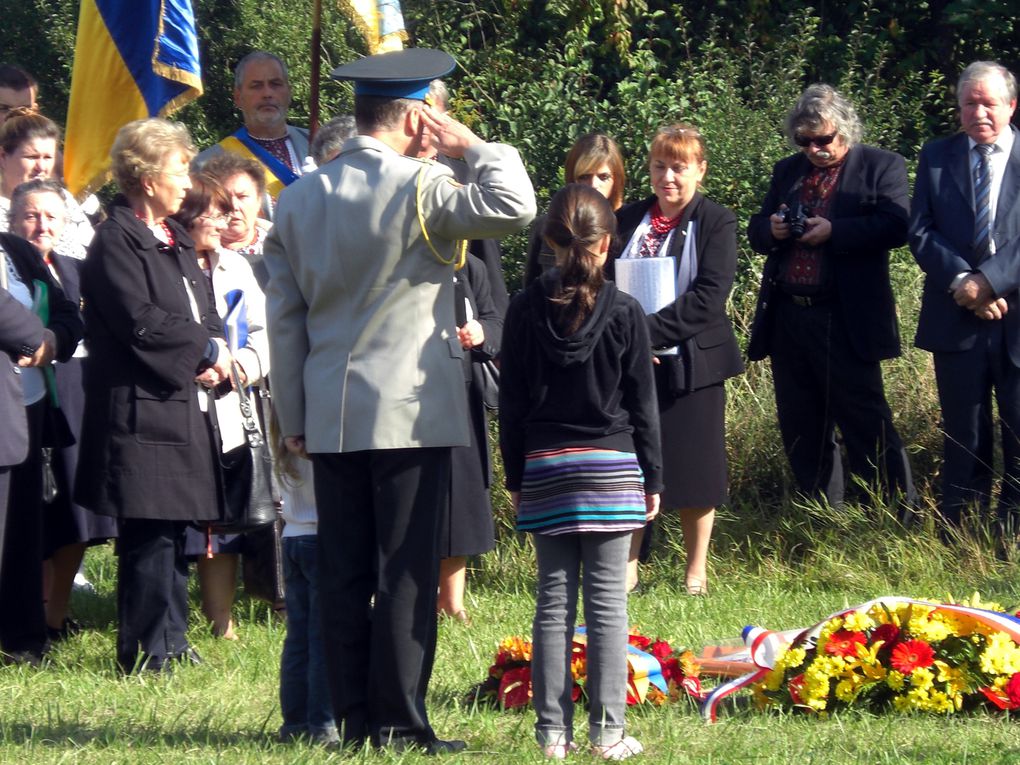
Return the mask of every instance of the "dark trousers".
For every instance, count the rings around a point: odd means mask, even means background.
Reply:
[[[43,537],[41,437],[46,405],[44,400],[27,407],[29,449],[26,461],[11,469],[9,498],[3,543],[4,547],[0,569],[0,646],[7,652],[21,651],[42,652],[47,648],[47,640],[42,581]]]
[[[344,742],[356,744],[370,737],[373,744],[429,742],[435,738],[426,714],[425,697],[434,658],[436,634],[435,600],[438,583],[438,518],[449,499],[450,448],[369,450],[342,454],[313,454],[315,492],[319,518],[319,588],[327,668],[336,722],[342,727]]]
[[[854,350],[837,303],[831,302],[810,306],[797,306],[788,297],[777,295],[771,349],[771,360],[779,424],[785,448],[799,489],[810,496],[826,495],[831,505],[840,503],[844,493],[842,460],[833,429],[838,426],[846,452],[849,472],[872,486],[885,486],[890,493],[901,492],[910,503],[914,500],[914,488],[903,444],[895,428],[885,395],[879,362],[863,361]]]
[[[117,659],[123,670],[145,669],[160,670],[168,660],[181,655],[187,650],[188,593],[187,588],[188,564],[184,551],[186,521],[143,519],[124,519],[121,524],[117,547],[119,557],[117,598],[118,620]]]
[[[994,474],[993,463],[994,430],[992,400],[993,391],[998,408],[1004,468],[997,512],[998,521],[1005,523],[1013,511],[1020,509],[1020,371],[1010,360],[1005,344],[1002,321],[989,321],[972,349],[964,351],[934,353],[934,359],[944,431],[944,461],[942,469],[943,494],[940,510],[948,522],[959,525],[963,510],[972,505],[982,511],[990,507]]]

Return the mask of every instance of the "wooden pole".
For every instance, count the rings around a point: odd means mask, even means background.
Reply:
[[[320,106],[319,100],[321,55],[321,27],[322,5],[321,0],[313,0],[313,25],[311,41],[311,71],[310,75],[309,126],[310,140],[318,130]]]

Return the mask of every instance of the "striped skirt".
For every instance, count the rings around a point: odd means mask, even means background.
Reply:
[[[531,452],[526,455],[517,520],[517,530],[551,535],[587,531],[625,531],[643,527],[645,522],[645,507],[643,474],[633,453],[591,448],[566,448]]]

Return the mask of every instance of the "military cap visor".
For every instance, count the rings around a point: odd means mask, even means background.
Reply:
[[[448,54],[439,50],[424,48],[412,48],[372,55],[338,67],[330,73],[333,79],[354,81],[355,95],[379,96],[396,99],[401,98],[425,100],[431,81],[449,74],[455,67],[455,60]]]

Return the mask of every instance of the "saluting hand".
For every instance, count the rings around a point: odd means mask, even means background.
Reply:
[[[432,133],[432,143],[440,153],[452,158],[462,158],[465,148],[484,142],[467,127],[446,113],[441,112],[426,104],[422,108],[420,113],[427,129]]]

